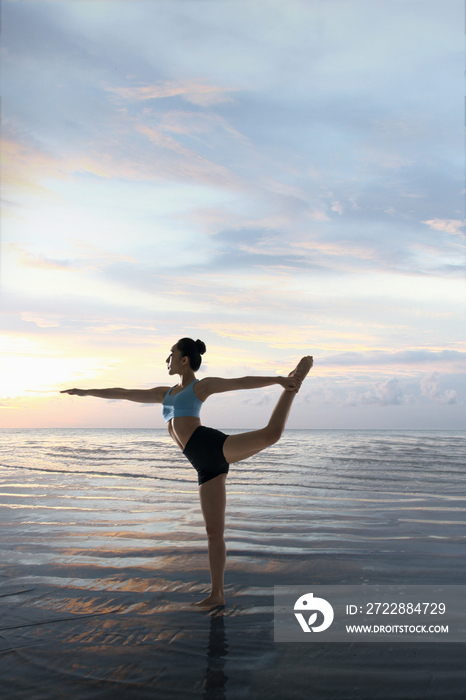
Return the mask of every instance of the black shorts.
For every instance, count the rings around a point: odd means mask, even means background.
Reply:
[[[226,461],[223,452],[223,445],[228,436],[220,431],[215,429],[203,426],[198,426],[189,439],[183,451],[183,453],[191,463],[198,473],[198,483],[200,485],[221,474],[227,474],[229,470],[229,465]]]

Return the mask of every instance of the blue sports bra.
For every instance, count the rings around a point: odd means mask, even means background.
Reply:
[[[195,394],[193,388],[194,384],[200,380],[196,379],[186,387],[174,395],[170,393],[174,386],[165,394],[162,404],[162,413],[165,423],[176,417],[184,417],[188,416],[199,417],[201,408],[203,403]]]

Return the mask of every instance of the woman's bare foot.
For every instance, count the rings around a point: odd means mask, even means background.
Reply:
[[[197,603],[192,603],[192,605],[204,607],[211,607],[219,605],[225,605],[225,598],[222,596],[215,596],[211,595],[201,601]]]
[[[304,356],[299,362],[295,369],[287,376],[294,376],[298,378],[302,382],[309,372],[313,365],[313,356]]]

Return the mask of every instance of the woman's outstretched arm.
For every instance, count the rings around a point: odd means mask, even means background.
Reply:
[[[241,377],[243,378],[229,379],[210,377],[204,378],[196,385],[195,392],[200,400],[204,401],[212,394],[230,391],[243,390],[267,387],[276,384],[280,385],[286,390],[295,392],[299,391],[302,381],[298,377],[292,376],[288,377],[276,376],[272,377],[254,376]]]
[[[80,389],[74,388],[61,391],[60,393],[66,393],[71,395],[84,396],[90,396],[107,399],[121,399],[133,401],[141,403],[162,403],[166,393],[171,387],[156,387],[148,390],[129,390],[121,388],[93,389]]]

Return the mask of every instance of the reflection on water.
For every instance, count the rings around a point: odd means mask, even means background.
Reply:
[[[221,609],[210,614],[210,627],[209,640],[207,652],[207,663],[204,682],[203,686],[204,692],[203,696],[204,700],[226,700],[225,687],[228,677],[224,671],[228,649],[223,609]]]

